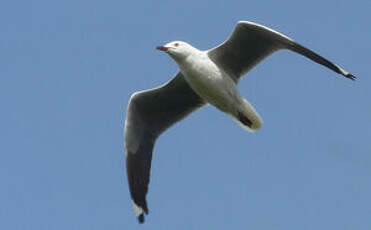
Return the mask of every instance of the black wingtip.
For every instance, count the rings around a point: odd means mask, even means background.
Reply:
[[[140,224],[143,224],[145,219],[144,216],[144,214],[142,213],[138,216],[138,220]]]
[[[353,75],[349,73],[346,75],[344,76],[354,81],[356,80],[356,77]]]

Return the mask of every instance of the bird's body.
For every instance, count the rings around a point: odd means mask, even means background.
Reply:
[[[241,126],[250,131],[254,131],[258,129],[262,126],[262,120],[250,103],[245,99],[242,96],[238,91],[236,83],[233,78],[209,58],[207,51],[201,51],[184,42],[178,41],[173,42],[189,48],[191,51],[187,57],[180,59],[175,59],[186,81],[189,85],[204,101],[213,105],[222,111],[233,117],[235,121],[241,124]],[[241,117],[242,116],[246,119],[248,119],[251,124],[248,126],[240,121]]]
[[[231,84],[229,82],[231,81],[222,71],[217,65],[210,60],[205,52],[199,51],[197,50],[182,61],[178,62],[178,65],[182,74],[187,82],[195,92],[205,100],[210,103],[220,108],[224,108],[227,101],[230,101],[230,97],[227,97],[228,95],[227,91],[233,91]],[[224,109],[223,111],[229,111]]]
[[[158,49],[167,53],[177,62],[180,72],[169,82],[157,88],[134,93],[130,100],[125,125],[126,164],[130,191],[135,211],[138,217],[139,222],[144,222],[144,214],[148,214],[148,209],[146,199],[149,181],[153,147],[157,138],[168,128],[205,104],[210,103],[233,118],[246,129],[250,131],[258,130],[263,124],[262,120],[251,104],[241,96],[237,88],[237,84],[240,78],[266,57],[281,49],[287,49],[300,54],[354,81],[354,76],[340,67],[308,49],[295,42],[291,39],[267,27],[252,22],[240,21],[237,25],[230,38],[219,46],[207,51],[201,51],[184,42],[179,41],[171,42],[163,46],[159,46]]]

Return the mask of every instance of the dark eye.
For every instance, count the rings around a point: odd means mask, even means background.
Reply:
[[[179,46],[179,43],[175,43],[174,46],[177,47]]]

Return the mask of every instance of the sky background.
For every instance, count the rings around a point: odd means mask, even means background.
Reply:
[[[0,183],[0,229],[18,230],[173,229],[220,229],[329,230],[370,230],[371,224],[371,81],[369,70],[371,57],[370,1],[325,1],[321,0],[305,1],[128,1],[66,0],[62,1],[38,0],[6,0],[0,2]],[[128,100],[133,92],[158,86],[171,79],[178,71],[175,62],[166,55],[155,50],[155,46],[174,40],[183,40],[201,49],[212,48],[227,39],[239,19],[261,23],[285,34],[341,66],[359,78],[354,82],[287,50],[272,55],[251,71],[239,84],[240,91],[255,107],[266,123],[255,135],[244,131],[227,116],[211,106],[204,107],[171,128],[159,138],[155,146],[148,202],[150,213],[144,225],[139,225],[132,209],[126,177],[125,156],[123,149],[123,128]]]

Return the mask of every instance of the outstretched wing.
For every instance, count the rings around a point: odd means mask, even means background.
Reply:
[[[294,41],[290,38],[278,32],[264,26],[254,23],[246,21],[239,21],[230,38],[220,45],[208,51],[208,55],[215,63],[223,68],[234,80],[236,83],[245,74],[262,60],[276,51],[283,49],[288,49],[304,56],[314,61],[331,69],[337,73],[341,74],[348,78],[355,80],[354,76],[340,67]]]
[[[138,217],[139,222],[144,222],[144,213],[148,214],[146,199],[149,181],[153,147],[157,137],[169,127],[186,116],[206,103],[193,91],[185,80],[182,74],[178,73],[170,82],[158,88],[134,93],[129,102],[125,124],[126,167],[130,191],[135,211]]]

